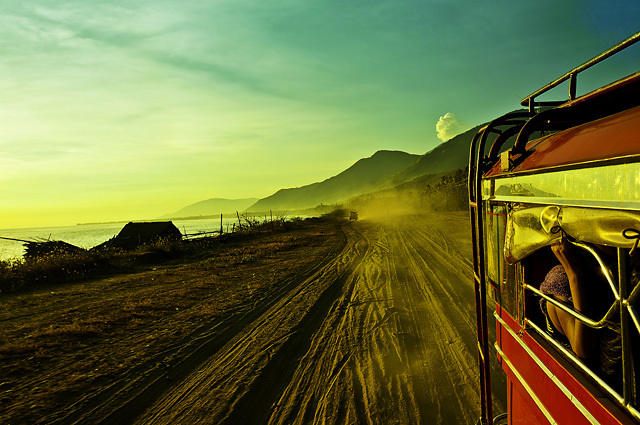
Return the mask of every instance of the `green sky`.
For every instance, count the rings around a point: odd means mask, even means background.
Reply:
[[[371,1],[349,0],[201,0],[31,1],[3,0],[0,11],[0,228],[73,224],[80,222],[153,218],[207,198],[265,197],[284,187],[295,187],[323,180],[381,149],[394,149],[422,155],[462,128],[479,124],[518,107],[518,99],[639,30],[640,8],[637,1],[519,1],[389,0]],[[614,62],[608,69],[625,75],[638,70],[638,49],[634,56]]]

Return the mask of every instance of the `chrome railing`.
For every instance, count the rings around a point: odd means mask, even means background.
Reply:
[[[632,396],[633,390],[630,386],[635,383],[633,365],[630,360],[629,329],[626,325],[628,316],[635,325],[636,332],[640,333],[640,316],[634,303],[640,298],[640,284],[637,284],[627,296],[626,255],[626,250],[618,249],[618,263],[622,265],[618,271],[618,283],[614,279],[613,274],[599,255],[591,246],[579,242],[569,241],[573,244],[590,253],[598,263],[615,299],[603,317],[598,320],[594,320],[562,302],[541,292],[537,288],[525,283],[521,284],[523,288],[542,298],[586,325],[596,329],[601,329],[620,320],[620,331],[622,335],[623,389],[623,395],[613,389],[591,369],[584,364],[575,354],[566,348],[545,331],[525,316],[525,326],[532,329],[566,356],[581,370],[630,412],[636,419],[640,419],[640,413],[632,403]]]

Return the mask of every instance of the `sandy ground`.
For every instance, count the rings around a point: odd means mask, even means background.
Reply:
[[[216,424],[474,424],[479,416],[479,405],[469,221],[466,213],[448,213],[319,224],[291,234],[266,237],[258,241],[242,242],[194,261],[150,265],[133,274],[66,285],[54,289],[1,298],[0,329],[0,423]],[[505,411],[499,400],[495,412]],[[496,388],[501,392],[504,382],[498,382]]]

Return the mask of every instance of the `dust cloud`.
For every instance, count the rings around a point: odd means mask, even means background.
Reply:
[[[454,174],[442,176],[439,180],[434,180],[431,184],[427,183],[419,187],[412,187],[408,189],[396,188],[358,197],[353,199],[346,203],[346,207],[351,211],[357,211],[360,219],[387,219],[393,217],[444,211],[466,211],[468,207],[468,201],[466,183],[463,169]]]
[[[421,200],[399,192],[396,192],[382,198],[374,198],[348,204],[351,210],[357,211],[360,219],[384,219],[415,214],[428,211],[427,207]]]

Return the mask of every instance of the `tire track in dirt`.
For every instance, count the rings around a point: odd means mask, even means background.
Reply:
[[[428,423],[472,423],[476,415],[469,401],[479,399],[473,380],[475,373],[475,359],[468,347],[473,347],[473,333],[463,331],[474,328],[456,319],[467,315],[470,310],[469,305],[461,305],[455,301],[449,292],[441,289],[446,285],[451,285],[452,280],[462,284],[456,273],[452,273],[441,261],[437,261],[434,254],[438,249],[445,253],[446,245],[430,244],[424,247],[417,238],[411,238],[404,232],[397,232],[397,240],[393,245],[399,248],[395,266],[398,285],[396,289],[399,298],[405,300],[405,308],[412,313],[400,318],[398,327],[406,335],[411,336],[414,347],[406,346],[411,365],[415,365],[414,377],[416,388],[426,388],[427,397],[421,392],[420,412],[423,419]],[[432,234],[434,229],[428,229]]]
[[[237,310],[218,323],[200,327],[183,339],[186,343],[166,348],[164,359],[151,359],[159,365],[151,367],[146,363],[132,369],[120,380],[78,401],[76,406],[71,406],[69,414],[51,423],[58,424],[79,423],[124,424],[134,423],[136,418],[152,406],[167,391],[188,377],[242,331],[245,325],[259,318],[274,305],[286,302],[288,294],[293,297],[301,291],[300,280],[316,274],[341,253],[347,238],[343,235],[341,244],[334,247],[323,258],[311,265],[301,274],[290,276],[271,290],[261,294],[259,298],[250,300],[249,305],[239,306]]]
[[[271,405],[272,388],[283,384],[282,376],[287,376],[287,367],[307,350],[309,336],[318,322],[322,322],[336,295],[349,275],[349,267],[363,250],[361,241],[347,228],[347,244],[344,250],[331,261],[325,264],[309,277],[299,277],[297,287],[251,323],[247,323],[243,331],[230,341],[193,374],[163,396],[161,400],[138,419],[138,423],[255,423],[261,416],[268,416]],[[250,415],[247,419],[239,420],[245,415]],[[266,385],[269,389],[264,391]]]
[[[363,422],[368,416],[367,410],[359,405],[350,406],[349,400],[340,400],[337,412],[325,415],[322,408],[330,396],[335,386],[340,385],[339,379],[343,370],[351,368],[353,361],[352,357],[357,349],[351,335],[343,333],[352,305],[355,291],[358,286],[362,265],[370,255],[372,248],[370,241],[366,240],[366,249],[352,266],[350,275],[344,280],[342,288],[331,308],[327,313],[323,322],[313,337],[309,349],[297,364],[291,380],[278,396],[278,400],[274,407],[272,414],[265,423],[282,424],[324,423],[328,415],[336,423],[354,423],[353,414],[358,422]],[[356,386],[349,398],[362,394],[362,387]],[[366,329],[362,327],[356,328],[354,325],[354,330]]]
[[[470,265],[465,252],[456,251],[458,244],[442,242],[443,234],[427,220],[383,224],[357,223],[369,247],[358,267],[315,335],[309,349],[274,407],[270,419],[254,423],[282,424],[399,423],[473,423],[479,414],[475,350],[468,349],[474,347],[473,294],[470,283]],[[461,215],[460,224],[465,230],[468,220]]]
[[[448,237],[429,218],[379,224],[359,223],[370,247],[353,281],[348,311],[332,310],[325,324],[317,333],[310,350],[304,358],[268,423],[275,424],[404,423],[474,423],[479,413],[479,402],[475,348],[475,328],[469,245],[442,242]],[[468,229],[468,219],[462,214],[457,223],[463,231]]]
[[[348,292],[353,286],[349,284],[353,277],[354,269],[361,261],[364,253],[360,251],[363,244],[359,244],[361,247],[338,278],[325,289],[309,311],[305,315],[296,326],[294,332],[289,335],[286,341],[273,356],[246,393],[234,407],[232,414],[223,422],[229,424],[250,423],[254,424],[265,423],[273,414],[272,410],[277,408],[277,399],[290,382],[299,361],[310,348],[312,337],[317,330],[327,319],[328,312],[337,304],[341,304],[337,309],[344,308],[344,298],[339,295],[346,287]],[[348,360],[347,355],[342,363]],[[347,293],[346,299],[350,298]]]
[[[292,277],[283,290],[273,292],[254,304],[255,308],[224,321],[229,330],[215,338],[203,333],[202,345],[189,345],[182,350],[194,350],[192,359],[188,354],[138,393],[123,391],[115,395],[115,401],[104,403],[91,415],[81,419],[102,418],[104,423],[172,424],[177,423],[224,424],[391,424],[474,423],[479,415],[479,404],[470,243],[468,239],[468,218],[465,214],[451,215],[436,214],[379,221],[344,223],[346,246],[301,276]],[[131,401],[121,404],[124,397],[132,395]]]

